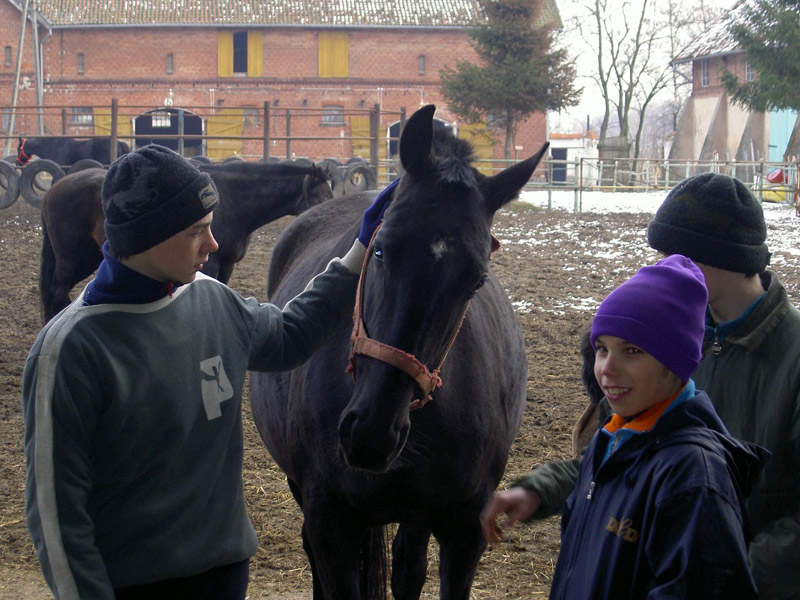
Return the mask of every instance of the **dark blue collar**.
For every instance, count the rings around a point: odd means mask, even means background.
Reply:
[[[93,281],[88,284],[83,296],[83,304],[87,306],[101,304],[143,304],[153,302],[173,293],[174,289],[181,285],[179,282],[166,282],[156,280],[141,274],[123,264],[111,255],[107,241],[102,248],[104,258]]]
[[[712,319],[710,308],[707,306],[706,315],[706,339],[722,342],[726,337],[737,329],[755,309],[758,305],[766,296],[766,291],[746,308],[744,312],[735,319],[718,324]]]

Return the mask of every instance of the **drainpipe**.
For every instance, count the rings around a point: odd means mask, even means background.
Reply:
[[[34,85],[37,120],[37,131],[39,136],[44,135],[44,127],[42,105],[41,66],[42,66],[38,32],[38,21],[36,4],[36,0],[33,0],[31,8],[32,12],[31,18],[32,26],[33,48],[34,72]]]
[[[18,97],[20,75],[23,49],[29,4],[30,0],[25,1],[21,23],[14,81],[12,92],[11,107],[11,113],[7,139],[6,139],[4,155],[9,155],[11,151],[12,134],[15,127],[16,105]]]

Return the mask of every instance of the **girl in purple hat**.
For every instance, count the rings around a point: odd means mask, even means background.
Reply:
[[[550,599],[738,598],[743,600],[758,597],[748,564],[746,518],[743,500],[768,453],[762,448],[730,437],[705,393],[697,390],[690,376],[700,361],[708,293],[702,272],[688,257],[672,255],[651,266],[645,266],[603,300],[593,321],[590,340],[596,351],[594,373],[614,413],[592,440],[582,460],[576,486],[567,501],[562,518],[562,544],[551,589]],[[517,487],[518,493],[531,493]]]

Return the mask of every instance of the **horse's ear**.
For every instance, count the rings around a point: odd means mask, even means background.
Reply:
[[[412,175],[421,175],[426,169],[430,163],[430,157],[433,133],[433,115],[436,109],[435,105],[431,104],[422,107],[412,114],[406,123],[400,138],[400,155],[401,163],[405,171]]]
[[[545,142],[537,153],[529,158],[506,169],[494,176],[487,178],[485,182],[488,207],[492,213],[517,196],[519,192],[528,181],[542,158],[545,154],[549,146],[549,142]]]
[[[316,165],[312,163],[311,168],[311,180],[315,185],[318,181],[319,179],[319,171]]]

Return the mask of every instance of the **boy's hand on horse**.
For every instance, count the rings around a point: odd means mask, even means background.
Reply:
[[[484,536],[489,544],[494,544],[502,539],[502,528],[514,527],[520,523],[532,517],[541,505],[541,498],[537,493],[520,487],[513,487],[507,490],[494,493],[481,513],[480,518]],[[497,518],[503,513],[510,517],[498,525]]]
[[[370,206],[366,210],[363,215],[362,224],[358,239],[365,248],[368,247],[374,233],[381,221],[385,211],[392,199],[394,190],[398,184],[401,178],[397,178],[386,187],[380,193]]]

